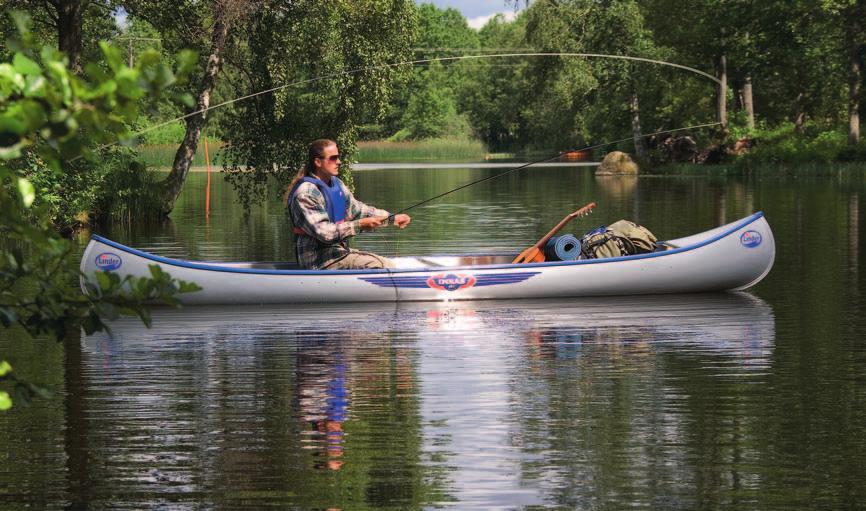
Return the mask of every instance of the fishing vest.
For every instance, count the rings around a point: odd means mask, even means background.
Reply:
[[[307,182],[314,184],[324,196],[327,213],[331,222],[337,224],[342,223],[345,219],[348,202],[341,182],[337,177],[332,177],[330,186],[319,179],[314,177],[306,176],[298,181],[292,190],[290,196],[289,204],[293,201],[298,189],[302,183]],[[306,232],[298,227],[294,227],[292,231],[296,234],[306,234]]]

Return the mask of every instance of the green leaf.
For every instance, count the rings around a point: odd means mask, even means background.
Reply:
[[[135,69],[123,68],[117,71],[115,78],[117,85],[117,91],[119,95],[131,99],[139,99],[144,95],[144,91],[138,86],[138,73]]]
[[[5,376],[13,370],[11,366],[8,362],[4,360],[5,361],[0,361],[0,377],[4,377]]]
[[[25,81],[23,76],[16,71],[9,63],[2,63],[0,66],[0,94],[7,96],[18,90],[23,89]]]
[[[65,66],[60,62],[52,61],[54,62],[48,62],[46,66],[48,73],[57,83],[60,89],[61,99],[64,104],[69,104],[72,100],[72,89],[69,78],[69,74]]]
[[[199,291],[203,288],[194,282],[180,281],[179,293],[187,293]]]
[[[192,94],[187,92],[180,95],[178,97],[179,100],[184,106],[191,107],[195,106],[195,100]]]
[[[12,406],[12,400],[8,393],[4,391],[0,391],[0,411],[4,411],[9,410]]]
[[[198,53],[191,50],[182,50],[176,55],[177,67],[177,75],[186,75],[195,70],[198,60]]]
[[[32,76],[27,78],[24,87],[24,94],[28,97],[41,98],[45,96],[46,86],[47,82],[43,76],[39,75],[37,76]]]
[[[11,160],[19,158],[22,156],[21,149],[26,145],[23,140],[20,142],[8,147],[0,147],[0,160]]]
[[[31,17],[26,12],[18,10],[14,10],[11,12],[11,16],[16,26],[18,33],[23,36],[30,33]]]
[[[13,65],[16,71],[26,76],[33,76],[40,75],[42,70],[38,64],[21,53],[16,53],[13,59]]]
[[[112,280],[109,272],[97,271],[95,275],[99,286],[102,291],[106,291],[111,289],[112,285]]]
[[[104,41],[100,41],[99,45],[111,69],[116,72],[126,67],[122,52],[117,48]]]
[[[33,203],[35,199],[35,189],[32,183],[27,179],[19,176],[18,181],[18,190],[21,197],[21,201],[25,208],[29,208]]]
[[[4,136],[4,138],[13,135],[21,135],[27,132],[27,126],[18,116],[11,112],[8,112],[14,115],[4,115],[0,116],[0,131]]]

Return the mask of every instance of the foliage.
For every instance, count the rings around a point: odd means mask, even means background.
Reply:
[[[127,123],[134,121],[138,112],[138,103],[145,95],[160,96],[176,79],[176,75],[153,54],[144,55],[134,69],[126,67],[117,51],[104,43],[102,47],[107,66],[87,65],[87,80],[71,74],[62,55],[45,46],[37,56],[26,16],[18,13],[14,16],[22,38],[9,44],[15,51],[11,62],[0,63],[0,232],[4,233],[0,251],[0,321],[4,329],[19,327],[28,335],[53,335],[60,338],[72,329],[83,328],[86,333],[105,328],[105,322],[122,314],[135,314],[147,321],[146,301],[160,299],[170,304],[178,303],[175,294],[192,290],[196,286],[176,281],[156,269],[151,278],[121,278],[110,274],[99,275],[96,284],[88,284],[90,295],[84,296],[71,285],[78,273],[69,241],[60,237],[51,225],[57,203],[77,199],[68,189],[50,187],[52,183],[69,184],[65,179],[97,161],[102,156],[97,145],[122,141],[128,133]],[[5,392],[0,398],[5,404],[9,398]]]
[[[401,119],[402,128],[390,138],[394,141],[426,139],[447,136],[447,137],[468,139],[471,135],[466,117],[457,112],[457,98],[449,86],[445,70],[441,62],[432,62],[426,70],[417,70],[412,80],[416,85],[412,88],[412,92]]]
[[[230,79],[238,81],[236,88],[246,91],[259,91],[280,87],[277,91],[236,104],[235,113],[222,117],[220,127],[225,144],[222,156],[227,179],[238,191],[245,206],[263,199],[268,180],[273,176],[284,188],[304,162],[309,141],[319,138],[330,138],[337,141],[347,163],[352,161],[359,126],[381,118],[385,111],[395,80],[406,70],[388,64],[408,60],[408,52],[415,30],[416,16],[414,3],[409,0],[384,0],[360,2],[316,2],[311,0],[296,2],[278,9],[265,6],[238,29],[235,35],[248,43],[247,50],[232,57],[231,64],[238,72]],[[341,171],[343,181],[352,184],[347,165]]]
[[[478,33],[470,28],[461,13],[454,8],[440,9],[429,3],[418,5],[418,27],[414,43],[414,60],[421,61],[412,69],[408,80],[395,84],[392,100],[382,118],[386,133],[396,140],[413,140],[441,136],[456,138],[468,138],[472,136],[465,113],[466,108],[459,93],[476,70],[471,63],[452,60],[423,62],[428,59],[452,57],[466,52],[475,53],[481,48]],[[427,122],[427,116],[432,114],[434,118]]]
[[[523,145],[525,140],[524,134],[525,119],[521,108],[515,108],[516,105],[525,105],[527,100],[531,98],[529,83],[529,60],[513,59],[504,60],[496,59],[486,61],[486,65],[477,67],[475,72],[467,81],[462,90],[458,92],[474,132],[491,149],[499,151],[506,150],[518,145]],[[507,24],[500,15],[495,17],[479,31],[479,37],[482,47],[505,49],[525,47],[525,15],[519,16],[516,21]]]
[[[791,163],[849,161],[866,161],[866,153],[863,149],[864,145],[847,146],[846,133],[840,130],[830,128],[814,123],[807,123],[801,132],[797,132],[793,123],[787,122],[771,128],[758,128],[751,136],[755,141],[755,147],[743,155],[740,163],[748,165],[759,163]]]

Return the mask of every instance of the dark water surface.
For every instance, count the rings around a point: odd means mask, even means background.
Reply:
[[[387,255],[517,251],[531,244],[568,213],[593,200],[600,203],[596,214],[571,225],[573,234],[625,217],[646,225],[663,239],[694,233],[763,210],[775,232],[778,253],[774,271],[749,293],[590,299],[266,307],[204,307],[156,311],[151,331],[131,319],[117,323],[112,334],[75,339],[66,343],[0,338],[0,351],[22,377],[48,385],[55,396],[0,414],[0,509],[399,509],[866,509],[866,322],[862,296],[866,288],[861,265],[866,226],[859,204],[865,190],[863,176],[805,177],[595,179],[587,168],[544,168],[491,181],[413,211],[411,228],[361,235],[355,246]],[[98,232],[123,243],[166,256],[210,260],[288,260],[294,257],[282,207],[275,201],[244,216],[220,178],[215,179],[209,220],[204,217],[204,174],[193,174],[170,224],[116,225]],[[392,211],[501,169],[368,170],[355,174],[359,198]]]

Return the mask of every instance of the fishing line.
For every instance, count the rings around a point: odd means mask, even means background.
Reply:
[[[658,60],[639,57],[593,53],[549,52],[522,52],[516,53],[481,54],[431,58],[368,66],[335,72],[278,86],[222,102],[212,106],[197,110],[165,122],[151,126],[133,133],[131,137],[137,137],[149,132],[203,113],[262,95],[326,79],[352,75],[367,71],[384,69],[402,66],[415,66],[426,63],[478,59],[525,57],[570,57],[593,58],[607,58],[642,62],[667,66],[689,71],[705,77],[720,85],[721,81],[715,77],[703,71],[684,65]],[[97,150],[105,149],[121,143],[117,141],[109,144],[98,146]],[[77,156],[69,161],[75,161],[83,156]]]
[[[694,68],[664,61],[630,56],[586,53],[537,52],[528,53],[508,53],[441,57],[367,66],[323,75],[286,84],[229,100],[185,115],[145,129],[135,133],[136,136],[185,119],[213,109],[219,108],[261,95],[330,78],[334,78],[356,74],[361,72],[409,65],[413,66],[440,61],[454,61],[474,59],[507,58],[524,56],[541,57],[559,56],[570,57],[599,58],[610,58],[644,62],[668,66],[690,71],[708,78],[721,85],[721,81],[712,75]]]
[[[571,152],[586,151],[635,139],[633,136],[618,140],[590,146],[579,149],[573,149],[559,152],[555,155],[542,159],[533,161],[519,166],[498,174],[479,179],[465,184],[407,207],[387,217],[388,221],[393,220],[394,216],[403,213],[417,207],[428,203],[452,193],[480,183],[501,177],[540,163],[547,162],[559,158],[563,155]],[[640,136],[642,138],[687,130],[720,125],[720,122],[714,122],[652,133]]]

